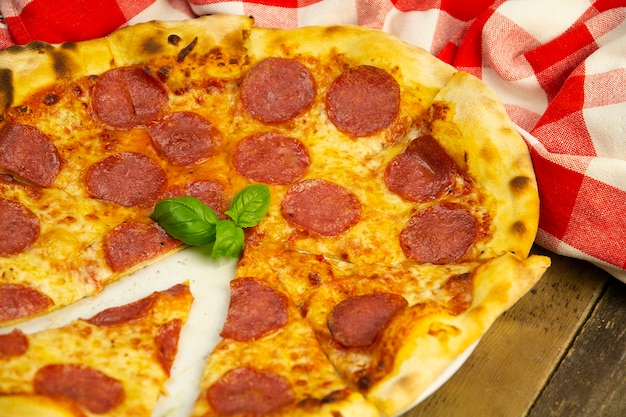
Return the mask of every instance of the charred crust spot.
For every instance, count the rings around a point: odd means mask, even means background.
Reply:
[[[521,236],[526,234],[527,230],[527,229],[525,225],[522,221],[517,221],[511,226],[511,230],[516,234]]]
[[[339,34],[339,35],[343,33],[345,29],[341,26],[337,25],[331,25],[333,26],[328,26],[325,30],[325,35],[330,37],[331,36],[335,36],[335,34]]]
[[[75,50],[77,46],[76,42],[64,42],[66,43],[62,43],[60,47],[63,49],[71,50]]]
[[[7,108],[12,104],[13,100],[14,89],[12,81],[12,70],[5,68],[0,68],[0,110],[3,111]]]
[[[29,43],[24,46],[24,49],[29,50],[35,51],[39,53],[43,53],[46,51],[53,49],[53,46],[48,43],[40,41],[34,41]]]
[[[56,74],[61,77],[68,75],[71,71],[71,60],[67,54],[61,51],[55,51],[51,54],[53,61],[53,67]]]
[[[181,37],[175,34],[168,35],[167,42],[172,45],[177,46],[182,39],[181,38]]]
[[[162,45],[156,40],[152,38],[148,38],[143,42],[142,47],[143,51],[153,54],[160,53],[163,49]]]
[[[182,63],[188,54],[193,50],[197,43],[199,37],[195,37],[192,42],[183,48],[179,53],[177,58],[177,62]]]
[[[520,191],[526,189],[530,182],[531,181],[529,177],[525,176],[516,176],[510,181],[510,185],[513,191]]]

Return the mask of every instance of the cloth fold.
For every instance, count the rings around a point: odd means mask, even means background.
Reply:
[[[424,48],[441,59],[484,80],[498,93],[529,147],[537,175],[541,201],[540,229],[536,240],[538,244],[554,252],[592,262],[626,283],[626,0],[477,0],[470,3],[451,0],[253,0],[243,1],[207,0],[0,0],[0,10],[5,22],[0,28],[0,49],[37,40],[52,42],[78,41],[103,36],[122,26],[150,20],[178,20],[206,14],[226,13],[253,15],[258,26],[289,28],[309,25],[354,24],[383,30]]]

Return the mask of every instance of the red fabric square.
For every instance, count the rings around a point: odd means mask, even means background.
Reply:
[[[541,140],[542,144],[552,153],[580,156],[595,157],[597,154],[591,135],[587,129],[583,112],[582,110],[573,112],[565,116],[556,122],[548,124],[544,124],[539,128],[533,130],[532,134],[536,137]]]
[[[466,32],[462,42],[457,52],[453,65],[460,69],[469,72],[482,79],[482,35],[483,29],[486,23],[492,15],[494,11],[490,11],[484,13],[476,19]]]
[[[624,213],[626,206],[626,192],[594,179],[587,177],[582,183],[578,196],[578,200],[572,213],[567,232],[563,238],[564,242],[598,259],[626,269],[626,236],[624,232],[626,228],[626,217]]]
[[[625,4],[624,0],[597,0],[593,3],[593,7],[600,12],[608,11],[609,10],[620,7],[625,7],[626,4]]]
[[[441,0],[441,9],[457,19],[464,21],[469,21],[475,19],[487,9],[496,4],[502,3],[502,0],[474,0],[470,2],[466,1],[450,0]]]
[[[563,83],[573,70],[585,60],[597,47],[593,36],[585,25],[578,25],[565,32],[557,38],[537,48],[527,52],[525,56],[537,75],[539,83],[546,93],[549,99],[552,99],[559,91]]]
[[[393,5],[400,11],[406,12],[411,11],[425,11],[433,9],[440,9],[441,7],[442,0],[392,0]]]
[[[584,179],[584,175],[566,168],[541,156],[534,148],[531,148],[531,154],[535,170],[537,173],[537,179],[541,204],[540,209],[540,222],[539,227],[545,231],[558,239],[562,239],[568,230],[568,225],[572,216],[572,212],[576,204],[578,194]]]
[[[568,78],[557,95],[547,108],[537,126],[537,128],[545,124],[553,123],[558,121],[570,114],[583,109],[585,100],[585,75],[581,76],[576,76]]]

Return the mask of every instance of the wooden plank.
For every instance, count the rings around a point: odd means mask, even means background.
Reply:
[[[548,255],[552,258],[552,265],[535,287],[512,308],[500,317],[481,341],[475,351],[462,368],[441,388],[424,402],[408,412],[402,417],[437,416],[448,416],[459,415],[459,409],[465,417],[522,416],[526,414],[553,372],[566,353],[569,346],[591,312],[610,278],[602,271],[588,263],[552,254],[540,248],[534,248],[533,253]]]
[[[621,417],[626,416],[626,284],[613,280],[570,350],[564,361],[556,372],[530,412],[529,417],[567,416],[586,417]]]

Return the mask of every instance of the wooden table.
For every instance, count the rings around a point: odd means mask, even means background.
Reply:
[[[401,417],[543,417],[587,416],[626,417],[626,285],[589,263],[553,254],[536,247],[532,252],[550,256],[553,264],[535,287],[511,309],[498,319],[460,370],[432,396]]]

